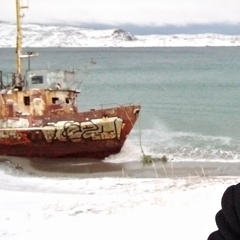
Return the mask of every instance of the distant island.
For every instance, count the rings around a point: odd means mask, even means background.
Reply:
[[[113,29],[101,30],[89,29],[73,26],[50,25],[30,24],[24,24],[24,47],[185,47],[228,46],[240,46],[240,35],[233,35],[211,34],[212,33],[204,34],[197,34],[193,35],[187,34],[161,35],[135,35],[122,29]],[[4,48],[11,47],[15,47],[14,43],[16,39],[14,39],[16,28],[14,24],[4,22],[0,22],[0,47]]]

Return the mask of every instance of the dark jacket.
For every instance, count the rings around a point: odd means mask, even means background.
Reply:
[[[239,184],[228,187],[224,193],[222,197],[222,201],[221,202],[222,208],[216,215],[216,222],[218,229],[218,230],[214,232],[209,235],[208,240],[240,240],[240,182]]]

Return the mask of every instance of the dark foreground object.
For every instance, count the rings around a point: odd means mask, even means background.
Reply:
[[[221,205],[222,203],[222,208],[216,215],[216,223],[218,227],[218,230],[210,234],[210,235],[207,240],[239,240],[240,238],[240,184],[236,184],[238,185],[229,186],[231,187],[227,188],[223,195]]]

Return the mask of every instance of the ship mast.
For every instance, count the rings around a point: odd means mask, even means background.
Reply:
[[[16,58],[17,72],[18,76],[21,76],[22,74],[22,27],[21,22],[22,24],[22,19],[24,16],[23,12],[22,14],[22,9],[27,8],[28,8],[28,6],[21,3],[21,0],[16,0],[16,5],[17,29],[16,49]]]

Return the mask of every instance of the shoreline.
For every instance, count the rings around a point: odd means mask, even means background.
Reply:
[[[240,176],[240,163],[236,162],[179,162],[171,161],[165,162],[159,161],[149,164],[145,164],[139,161],[132,162],[116,163],[102,161],[90,159],[73,159],[75,158],[67,159],[34,159],[15,157],[0,156],[0,162],[9,164],[14,170],[21,171],[34,176],[45,177],[70,177],[86,178],[109,177],[121,177],[144,178],[166,178],[189,177],[200,176],[204,177],[221,176]]]

